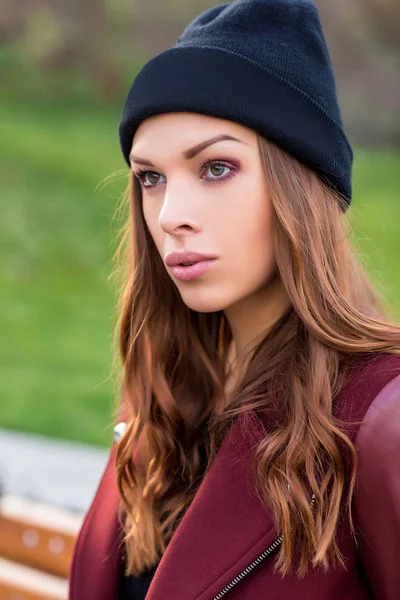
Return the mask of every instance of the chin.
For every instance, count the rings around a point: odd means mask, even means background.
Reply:
[[[231,303],[227,297],[226,300],[221,292],[210,292],[210,289],[205,289],[201,290],[199,286],[195,289],[194,285],[192,290],[179,290],[183,301],[187,307],[194,311],[202,313],[210,313],[225,310]]]

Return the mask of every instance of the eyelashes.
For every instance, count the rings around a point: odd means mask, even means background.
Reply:
[[[201,169],[201,173],[205,172],[214,166],[223,167],[224,170],[228,170],[229,172],[222,175],[215,175],[212,177],[201,177],[208,183],[218,183],[229,179],[235,176],[238,169],[238,167],[226,162],[222,160],[212,160],[204,164]],[[159,176],[160,174],[155,171],[141,169],[137,169],[134,173],[135,176],[139,181],[142,187],[146,189],[152,189],[158,186],[162,182],[150,183],[150,185],[146,179],[148,174]]]

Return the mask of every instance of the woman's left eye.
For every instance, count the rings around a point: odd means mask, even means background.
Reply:
[[[202,172],[211,172],[211,177],[201,177],[205,180],[211,182],[224,180],[229,178],[234,175],[235,168],[222,162],[214,161],[203,166]],[[136,174],[136,176],[144,188],[155,188],[160,182],[159,178],[163,176],[156,172],[152,171],[139,170]],[[153,181],[155,177],[156,181]]]
[[[225,176],[227,173],[232,171],[232,169],[226,165],[222,163],[215,162],[213,163],[212,163],[208,166],[207,171],[210,171],[214,177],[209,178],[211,179],[225,179]],[[226,168],[227,172],[223,173]]]

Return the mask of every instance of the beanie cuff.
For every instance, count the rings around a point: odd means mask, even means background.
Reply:
[[[130,166],[129,157],[134,134],[141,121],[151,116],[169,112],[194,112],[234,121],[251,128],[278,145],[315,171],[330,187],[334,189],[350,204],[352,194],[351,185],[351,169],[353,153],[342,127],[312,98],[288,81],[271,71],[244,57],[223,49],[197,45],[172,47],[146,63],[135,79],[128,94],[119,128],[120,145],[126,162]],[[337,151],[332,154],[332,143]]]

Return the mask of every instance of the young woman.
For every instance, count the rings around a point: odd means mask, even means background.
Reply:
[[[107,466],[76,543],[70,579],[70,600],[251,600],[367,600],[398,600],[400,594],[399,558],[400,554],[400,328],[389,321],[350,245],[344,215],[351,201],[352,151],[343,129],[331,63],[316,8],[309,0],[240,0],[208,9],[187,26],[176,45],[149,61],[137,76],[128,95],[120,125],[121,150],[130,168],[128,199],[130,214],[123,240],[127,269],[117,330],[124,374],[121,410]]]

